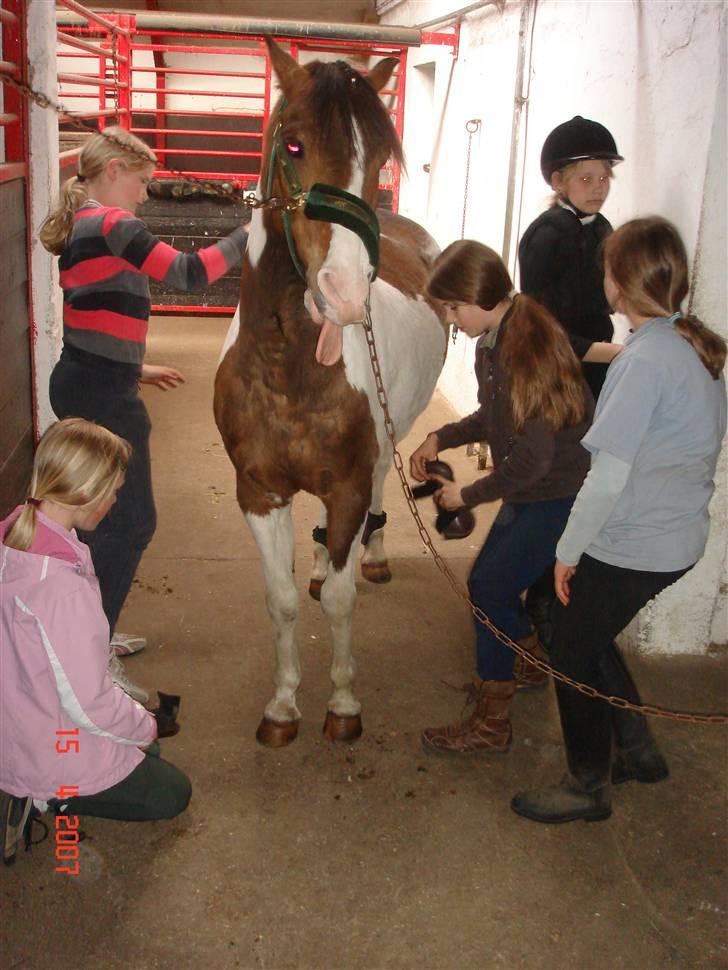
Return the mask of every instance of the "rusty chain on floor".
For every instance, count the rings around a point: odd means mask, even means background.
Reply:
[[[476,619],[482,624],[503,644],[536,668],[590,698],[603,700],[612,706],[637,712],[649,716],[692,723],[715,724],[728,722],[728,713],[696,713],[676,711],[645,704],[635,704],[621,697],[605,694],[590,685],[579,682],[558,671],[548,664],[536,658],[496,627],[484,611],[473,603],[466,588],[453,573],[447,563],[434,547],[431,537],[421,518],[410,486],[405,475],[403,461],[397,447],[394,426],[389,410],[387,397],[382,378],[373,331],[369,302],[367,300],[365,318],[363,324],[376,386],[378,400],[383,412],[385,429],[392,448],[393,460],[410,511],[417,525],[420,536],[435,562],[458,596],[465,601]]]
[[[541,671],[590,698],[603,700],[615,707],[634,711],[648,716],[691,723],[709,724],[728,723],[728,713],[698,713],[675,711],[645,704],[636,705],[623,698],[605,694],[588,685],[576,681],[536,658],[496,627],[485,613],[473,603],[466,589],[434,547],[431,537],[420,515],[404,470],[403,460],[397,448],[394,425],[390,414],[375,344],[369,303],[367,299],[364,327],[379,403],[383,411],[385,428],[392,448],[393,460],[404,494],[422,540],[438,567],[459,597],[465,601],[473,614],[500,642]],[[150,157],[111,135],[100,132],[80,119],[72,116],[63,107],[6,71],[0,70],[0,80],[13,86],[41,108],[51,110],[77,128],[90,134],[102,134],[122,149],[148,163]],[[170,168],[170,173],[184,182],[201,187],[208,193],[232,201],[240,201],[252,208],[296,210],[306,203],[305,197],[272,197],[266,200],[260,199],[252,192],[227,191],[208,181],[202,180]]]

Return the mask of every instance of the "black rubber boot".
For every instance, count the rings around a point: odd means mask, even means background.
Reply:
[[[668,777],[669,769],[651,733],[647,718],[638,712],[612,707],[611,711],[616,747],[614,762],[612,769],[612,783],[616,785],[632,780],[644,783],[656,783]],[[641,704],[641,698],[617,647],[613,644],[612,649],[605,652],[600,661],[600,673],[603,691],[610,695],[624,698],[632,703]]]
[[[579,820],[590,821],[600,821],[609,818],[611,814],[611,805],[608,786],[586,793],[579,782],[567,773],[562,780],[560,785],[516,794],[511,801],[512,810],[522,816],[541,823],[553,824]]]
[[[609,707],[603,702],[589,698],[560,683],[555,682],[569,771],[560,785],[516,794],[510,803],[514,812],[535,821],[546,823],[562,823],[582,819],[586,821],[599,821],[607,819],[611,814],[611,716]]]

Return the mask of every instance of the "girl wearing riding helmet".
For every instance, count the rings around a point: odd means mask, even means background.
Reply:
[[[603,287],[603,273],[599,258],[599,248],[613,228],[600,211],[608,196],[613,165],[623,160],[608,129],[597,122],[577,116],[553,129],[545,140],[541,155],[541,173],[555,193],[552,205],[528,227],[519,244],[520,289],[546,306],[567,331],[575,353],[582,362],[585,377],[597,399],[606,375],[607,366],[619,351],[620,345],[611,343],[614,331]]]
[[[519,244],[520,285],[523,292],[530,295],[547,308],[566,330],[575,353],[581,361],[584,375],[596,400],[603,384],[609,363],[621,349],[621,345],[612,343],[613,327],[605,294],[599,249],[613,228],[600,211],[608,196],[613,165],[623,160],[609,129],[594,121],[577,116],[555,128],[545,140],[541,155],[541,169],[544,179],[554,190],[553,204],[528,227]],[[539,635],[540,643],[548,649],[551,636],[550,615],[554,600],[552,566],[527,592],[526,608]]]

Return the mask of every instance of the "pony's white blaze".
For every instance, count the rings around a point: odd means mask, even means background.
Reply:
[[[325,317],[333,323],[341,326],[361,320],[369,286],[369,277],[372,270],[366,249],[358,236],[347,228],[334,224],[331,227],[331,240],[327,255],[317,274],[316,283],[319,291],[326,301]],[[361,198],[364,179],[364,171],[362,163],[362,144],[359,129],[355,123],[354,128],[355,153],[352,163],[351,180],[345,191]]]

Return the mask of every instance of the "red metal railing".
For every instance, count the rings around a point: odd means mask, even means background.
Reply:
[[[73,103],[66,116],[98,121],[100,129],[111,120],[148,141],[161,162],[155,178],[173,177],[175,170],[198,178],[226,180],[250,189],[256,184],[262,160],[262,139],[271,109],[271,67],[262,38],[249,38],[250,48],[231,46],[227,34],[154,30],[138,33],[133,15],[95,15],[73,0],[58,0],[59,4],[85,17],[86,23],[59,31],[59,99],[64,105]],[[401,61],[390,88],[381,94],[391,101],[390,110],[400,137],[403,129],[403,99],[396,86],[403,83],[407,49],[361,43],[307,40],[290,44],[295,59],[306,53],[343,53],[364,56],[395,56]],[[399,192],[399,168],[394,165],[384,168],[380,188],[392,193],[392,206],[396,210]],[[77,148],[62,153],[62,164],[74,162]],[[240,63],[244,59],[262,62],[257,70]],[[185,57],[184,63],[174,63],[177,57]]]
[[[75,102],[74,107],[61,116],[61,122],[79,119],[87,123],[96,122],[101,129],[110,120],[126,128],[130,127],[129,73],[132,59],[131,51],[133,18],[128,15],[110,15],[106,17],[87,9],[75,0],[57,0],[57,5],[81,16],[85,22],[83,26],[58,31],[58,99],[63,106]],[[74,165],[80,148],[80,144],[59,153],[60,166]],[[71,137],[65,132],[66,141]],[[72,70],[64,69],[70,65]]]
[[[20,92],[9,83],[2,83],[3,100],[0,115],[0,127],[3,133],[4,151],[0,158],[0,182],[27,176],[26,121],[26,104]],[[25,81],[26,66],[24,24],[24,0],[4,0],[4,5],[0,10],[1,39],[0,44],[0,68],[18,81]]]
[[[75,0],[58,0],[58,5],[80,14],[84,19],[59,31],[59,101],[69,107],[66,117],[95,121],[101,130],[107,123],[117,123],[147,141],[160,161],[155,179],[172,179],[178,173],[205,180],[228,182],[234,188],[248,190],[256,186],[262,162],[262,140],[271,112],[271,65],[262,36],[244,36],[246,47],[230,44],[230,33],[194,30],[138,29],[134,15],[107,14],[103,17],[84,8]],[[338,54],[361,59],[394,56],[399,62],[387,89],[381,92],[400,138],[403,134],[407,47],[378,42],[335,40],[308,35],[304,38],[281,38],[297,61],[321,54]],[[380,190],[390,194],[392,211],[399,209],[400,166],[391,158],[380,173]],[[422,42],[454,46],[458,36],[450,34],[427,34]],[[79,145],[61,153],[61,164],[74,164]],[[232,308],[197,307],[201,312],[229,312]],[[163,307],[167,310],[189,311],[189,307]],[[79,135],[65,135],[78,141]]]

